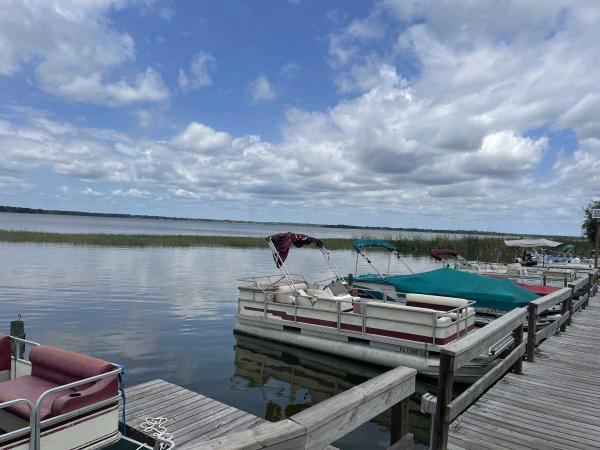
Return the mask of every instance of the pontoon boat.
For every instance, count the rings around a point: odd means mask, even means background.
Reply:
[[[282,233],[266,238],[281,274],[244,279],[239,287],[238,311],[235,332],[242,333],[389,367],[406,366],[415,368],[422,374],[437,376],[439,367],[439,346],[464,338],[475,328],[474,302],[466,299],[408,293],[406,305],[377,298],[363,298],[348,290],[322,242],[306,235],[291,233]],[[322,285],[309,282],[301,276],[291,274],[284,263],[291,246],[301,247],[313,243],[320,249],[333,272],[332,282]],[[512,338],[507,336],[455,374],[457,380],[474,381],[496,364],[497,360],[512,344]]]
[[[385,298],[412,305],[412,295],[421,294],[464,299],[474,302],[477,324],[482,325],[491,321],[515,308],[525,306],[531,301],[548,292],[539,292],[514,283],[507,279],[491,277],[445,267],[425,272],[405,274],[393,274],[389,273],[390,263],[386,272],[380,271],[364,251],[369,248],[378,248],[387,250],[398,259],[402,261],[401,257],[396,248],[390,242],[379,240],[357,240],[353,243],[356,254],[356,270],[358,270],[358,262],[359,256],[363,257],[371,267],[373,273],[354,274],[351,284],[364,296],[376,297],[382,291]],[[442,249],[432,253],[439,258],[443,254],[450,254],[450,249]],[[541,286],[545,290],[554,288]],[[458,261],[465,260],[461,256]]]

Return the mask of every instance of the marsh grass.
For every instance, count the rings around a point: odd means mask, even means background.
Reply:
[[[19,242],[63,244],[86,246],[141,247],[179,247],[214,246],[240,248],[266,248],[265,238],[259,237],[187,235],[86,234],[55,233],[24,231],[0,230],[0,241],[7,242]],[[501,237],[483,236],[470,236],[462,237],[440,236],[435,238],[423,237],[412,237],[387,239],[395,245],[399,252],[406,255],[421,256],[429,256],[432,248],[457,248],[465,258],[487,261],[510,262],[515,256],[519,256],[519,250],[506,247]],[[575,245],[577,254],[581,256],[588,256],[593,246],[583,239],[572,238],[568,239],[559,238],[563,245],[570,244]],[[327,238],[323,240],[327,248],[331,250],[352,250],[352,238]]]

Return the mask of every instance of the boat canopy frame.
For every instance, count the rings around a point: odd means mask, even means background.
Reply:
[[[308,239],[307,243],[314,243],[321,252],[324,258],[334,275],[334,278],[338,280],[342,278],[336,266],[331,257],[331,254],[320,240],[304,234],[287,232],[271,235],[266,238],[267,242],[272,253],[277,266],[281,272],[282,278],[283,280],[284,278],[296,296],[298,295],[298,291],[291,274],[288,269],[285,263],[287,256],[283,257],[272,239],[284,234],[293,235],[293,238]],[[306,245],[304,242],[302,245],[298,245],[298,247]]]
[[[358,275],[358,265],[359,255],[363,257],[371,267],[375,270],[377,274],[383,278],[387,277],[382,274],[363,251],[366,248],[381,248],[389,250],[388,264],[386,274],[389,275],[392,255],[396,257],[398,261],[404,265],[411,274],[414,274],[414,272],[402,257],[395,246],[388,241],[375,239],[359,239],[353,241],[353,247],[356,252],[355,274]]]

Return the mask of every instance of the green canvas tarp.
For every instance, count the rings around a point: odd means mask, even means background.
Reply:
[[[376,274],[363,274],[356,277],[357,281],[373,283],[382,283],[394,285],[398,293],[416,293],[460,298],[477,301],[475,307],[509,310],[519,307],[526,306],[530,301],[540,298],[537,294],[519,286],[507,279],[493,278],[447,268],[442,268],[431,271],[410,275],[393,275],[383,278]]]

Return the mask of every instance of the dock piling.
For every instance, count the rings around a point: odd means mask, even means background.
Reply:
[[[9,335],[15,337],[25,339],[26,336],[24,322],[22,318],[20,313],[17,320],[10,321],[10,328]],[[23,357],[25,350],[25,343],[19,343],[17,344],[13,342],[12,345],[12,352],[17,359]]]

